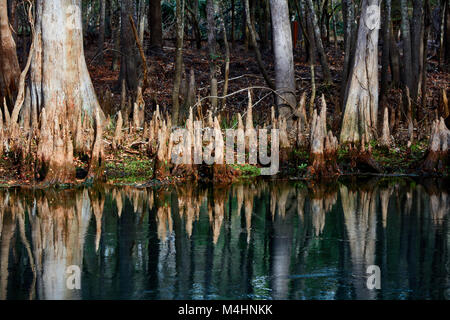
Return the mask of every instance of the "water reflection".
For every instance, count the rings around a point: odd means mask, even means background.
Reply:
[[[314,185],[281,181],[264,181],[223,187],[184,185],[169,188],[147,189],[104,187],[58,191],[26,190],[13,189],[0,191],[0,299],[270,299],[449,299],[450,231],[448,219],[450,201],[447,182],[442,180],[415,181],[410,179],[385,180],[369,179]],[[81,290],[68,290],[66,267],[77,265],[82,269]],[[381,267],[381,290],[368,290],[366,269],[370,264]]]

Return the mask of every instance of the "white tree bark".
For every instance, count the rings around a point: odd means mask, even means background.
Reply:
[[[278,93],[281,97],[277,98],[277,103],[279,107],[279,112],[284,118],[288,119],[292,112],[292,108],[296,108],[296,89],[294,68],[292,39],[288,4],[286,0],[270,0],[270,4],[272,20],[273,43],[273,47],[275,59],[275,86]]]
[[[0,0],[0,100],[3,105],[3,96],[11,100],[13,99],[17,88],[17,84],[20,74],[20,70],[16,52],[16,45],[12,36],[8,18],[8,11],[7,0]],[[13,101],[9,101],[11,105]]]
[[[36,0],[35,42],[35,48],[31,66],[31,103],[39,112],[45,107],[48,119],[58,115],[65,116],[71,123],[73,129],[76,125],[77,114],[81,111],[93,118],[95,110],[100,108],[87,67],[84,54],[81,9],[81,0],[56,0],[52,1]]]
[[[344,103],[345,107],[340,139],[340,143],[352,143],[359,144],[365,135],[367,139],[371,139],[376,130],[378,106],[378,38],[380,21],[379,6],[380,0],[363,0],[362,5],[354,62],[350,74]]]

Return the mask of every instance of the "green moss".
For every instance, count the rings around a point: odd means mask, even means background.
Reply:
[[[146,159],[140,159],[134,160],[130,159],[126,159],[120,162],[110,162],[106,164],[106,174],[109,180],[116,183],[132,184],[145,182],[151,179],[153,174],[153,161]]]
[[[243,165],[239,165],[235,164],[236,165],[231,165],[234,169],[239,170],[241,173],[241,177],[244,178],[249,178],[256,177],[261,175],[261,169],[255,166],[247,164]]]
[[[427,141],[419,141],[408,147],[403,145],[403,146],[389,148],[376,146],[372,150],[372,155],[375,161],[376,161],[389,172],[405,173],[413,169],[418,167],[424,156],[426,152],[427,148]]]

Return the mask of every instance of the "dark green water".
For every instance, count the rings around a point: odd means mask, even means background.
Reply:
[[[277,181],[235,185],[223,188],[188,185],[159,189],[136,189],[128,187],[107,187],[60,191],[0,190],[0,299],[450,299],[450,236],[448,182],[440,180],[415,181],[410,179],[383,180],[369,179],[310,186],[297,182]],[[367,289],[367,268],[376,264],[381,270],[381,290]],[[67,267],[79,266],[81,273],[81,290],[70,290],[67,286]]]

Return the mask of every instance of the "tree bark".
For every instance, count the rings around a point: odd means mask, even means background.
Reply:
[[[253,46],[253,50],[255,51],[255,54],[259,69],[263,76],[267,84],[270,88],[274,90],[275,86],[269,76],[264,65],[258,45],[256,38],[256,32],[253,23],[251,19],[249,3],[249,0],[244,0],[246,19],[252,46]]]
[[[196,0],[191,0],[192,6],[192,8],[187,7],[187,9],[191,16],[191,21],[194,32],[196,44],[196,49],[200,50],[202,46],[201,42],[202,40],[200,28],[199,23],[199,14],[198,1]]]
[[[330,70],[328,65],[327,56],[326,56],[322,41],[320,29],[318,22],[317,16],[315,10],[312,0],[306,0],[307,7],[312,20],[315,41],[318,54],[322,69],[323,76],[324,80],[327,84],[331,84],[331,75]]]
[[[386,93],[388,89],[389,85],[389,74],[390,48],[391,44],[390,37],[391,12],[391,0],[385,0],[384,4],[384,8],[382,32],[383,45],[382,48],[382,60],[381,62],[382,66],[381,77],[380,100],[384,101]]]
[[[407,0],[400,0],[401,12],[401,29],[403,44],[403,55],[404,77],[404,84],[409,88],[410,92],[413,90],[413,76],[412,67],[411,44],[410,25],[409,20]]]
[[[41,113],[41,129],[39,145],[41,157],[37,156],[45,171],[41,178],[50,183],[63,183],[70,182],[74,177],[73,150],[70,132],[74,133],[77,123],[78,115],[83,114],[85,122],[93,119],[97,110],[104,120],[104,115],[100,108],[91,80],[84,57],[81,5],[81,0],[73,1],[56,1],[36,0],[36,12],[35,31],[33,43],[34,48],[30,71],[30,78],[31,106],[24,106]]]
[[[289,119],[293,109],[296,107],[296,88],[293,55],[292,40],[288,4],[286,0],[270,0],[271,15],[272,21],[272,31],[273,45],[275,64],[275,86],[278,94],[277,103],[279,110],[279,114],[286,119]]]
[[[121,54],[120,73],[118,85],[121,86],[123,78],[126,82],[126,86],[129,92],[134,95],[137,89],[138,84],[137,57],[137,51],[136,44],[131,24],[129,20],[129,15],[131,15],[136,24],[136,13],[134,0],[122,0],[121,7],[121,29],[120,48]]]
[[[445,15],[444,24],[445,22],[444,29],[444,40],[445,38],[444,47],[444,59],[447,65],[450,64],[450,1],[446,0],[444,5],[445,7]]]
[[[412,72],[413,78],[413,87],[411,92],[411,96],[414,101],[417,101],[418,96],[421,89],[421,75],[423,68],[423,51],[424,53],[423,40],[424,29],[423,24],[424,20],[423,9],[423,0],[413,0],[412,34],[411,45]]]
[[[106,4],[105,0],[100,0],[100,18],[99,25],[98,46],[98,53],[97,60],[99,64],[104,64],[104,57],[103,52],[105,37],[105,24],[106,8]]]
[[[368,140],[372,138],[376,130],[378,106],[378,32],[380,16],[379,11],[379,0],[363,0],[356,47],[354,63],[350,74],[345,102],[345,108],[340,139],[340,143],[352,143],[357,144],[361,143],[363,136]],[[374,21],[378,19],[378,24]]]
[[[354,33],[355,27],[354,21],[355,19],[354,6],[352,0],[342,0],[342,8],[344,24],[344,65],[342,78],[341,89],[341,94],[342,104],[344,104],[345,97],[346,93],[347,84],[349,77],[353,55],[353,40],[355,32]]]
[[[9,25],[7,0],[0,0],[0,101],[2,105],[5,97],[8,105],[11,109],[16,94],[17,84],[20,74],[20,70],[16,50],[16,45],[12,36],[11,30]]]
[[[390,30],[390,62],[392,75],[392,79],[393,85],[397,86],[399,85],[401,80],[400,77],[400,56],[398,48],[396,39],[394,35],[393,26],[391,21]]]
[[[181,79],[182,75],[183,59],[183,48],[184,26],[184,10],[185,0],[177,0],[176,5],[176,16],[177,26],[176,30],[177,38],[176,50],[175,67],[175,73],[174,86],[172,98],[173,101],[172,120],[173,125],[176,126],[178,122],[179,118],[180,108],[179,98]]]
[[[149,12],[148,16],[149,20],[150,38],[150,49],[153,51],[162,51],[163,44],[162,27],[161,4],[161,0],[150,0],[149,7]]]
[[[216,64],[217,57],[216,48],[217,43],[216,40],[216,34],[215,13],[214,0],[206,0],[206,8],[208,40],[209,56],[210,78],[211,91],[210,92],[212,96],[210,100],[211,106],[214,111],[217,107],[217,97],[214,97],[213,93],[217,93],[217,87]]]

